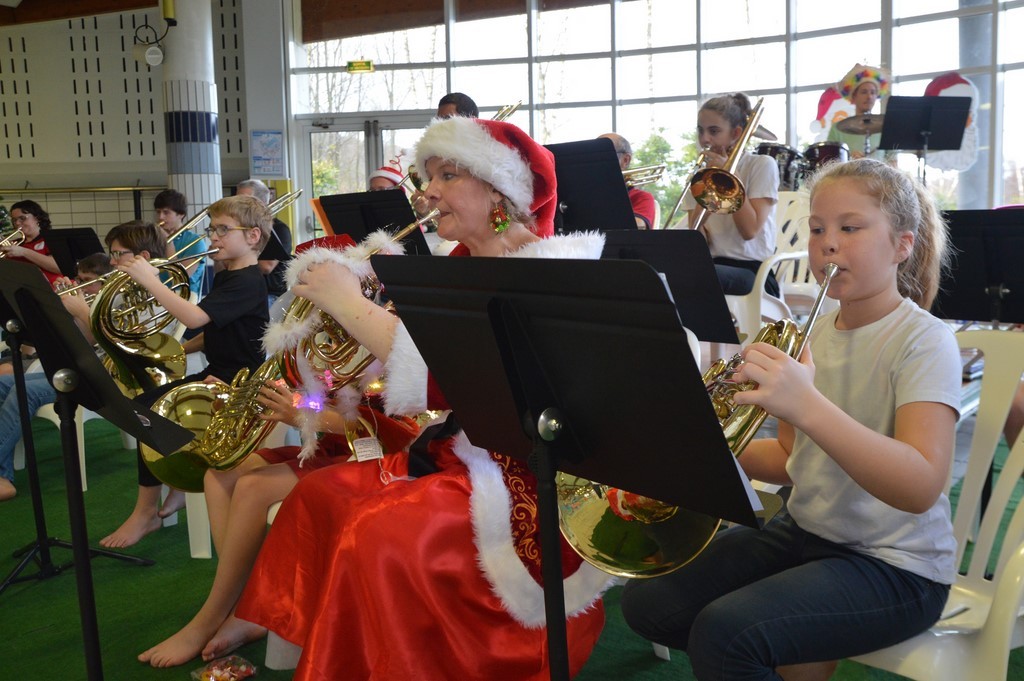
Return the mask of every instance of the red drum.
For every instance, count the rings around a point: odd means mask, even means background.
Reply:
[[[844,162],[850,160],[850,152],[848,147],[845,143],[834,141],[825,141],[810,145],[805,151],[804,155],[806,159],[807,171],[808,174],[812,173],[826,163],[833,162]]]
[[[799,187],[802,169],[805,163],[803,154],[793,148],[780,143],[762,142],[757,146],[755,154],[772,156],[778,164],[780,181],[779,191],[796,191]]]

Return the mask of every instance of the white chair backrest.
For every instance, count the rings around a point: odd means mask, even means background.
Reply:
[[[803,191],[784,191],[779,193],[775,216],[777,233],[776,244],[776,253],[781,253],[807,250],[807,244],[809,236],[806,221],[809,211],[809,195]],[[776,271],[776,277],[780,283],[809,283],[813,282],[805,260],[787,260],[780,263]]]
[[[1024,504],[1018,505],[1006,529],[993,580],[985,579],[994,550],[1005,510],[1010,502],[1015,487],[1024,472],[1024,437],[1014,443],[985,508],[981,508],[984,489],[1010,406],[1024,372],[1024,333],[992,330],[958,332],[957,339],[961,348],[977,348],[984,353],[985,364],[981,387],[980,401],[971,443],[968,464],[954,518],[954,533],[958,542],[957,562],[961,563],[968,540],[973,537],[973,550],[966,575],[958,579],[958,584],[971,585],[983,593],[990,593],[1006,562],[1024,539]],[[975,531],[975,520],[981,512],[981,526]]]

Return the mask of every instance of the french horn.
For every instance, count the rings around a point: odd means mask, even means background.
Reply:
[[[184,377],[186,366],[185,352],[180,342],[165,331],[168,326],[177,322],[148,291],[124,272],[114,271],[104,278],[103,286],[92,307],[91,324],[97,343],[106,354],[104,364],[126,396],[134,396],[146,390]],[[200,236],[179,249],[167,259],[154,259],[150,261],[157,268],[164,283],[180,297],[187,300],[191,294],[186,263],[216,253],[217,248],[190,255],[182,254],[205,237]],[[274,216],[295,202],[303,191],[299,189],[281,197],[267,206]],[[209,215],[209,209],[205,208],[185,223],[169,238],[169,242],[198,224]],[[71,293],[84,285],[80,285],[66,290]]]
[[[145,464],[160,481],[184,491],[201,492],[206,469],[231,470],[257,449],[276,424],[261,418],[263,408],[256,399],[265,382],[281,379],[292,389],[302,388],[328,397],[360,379],[374,359],[344,328],[306,299],[294,297],[284,311],[282,323],[292,331],[301,330],[301,337],[275,351],[256,371],[240,370],[230,384],[195,382],[176,387],[163,395],[151,408],[154,412],[191,430],[197,437],[183,448],[166,456],[143,444],[139,447]],[[385,239],[377,246],[355,248],[358,258],[365,260],[383,248],[385,241],[398,249],[397,242],[438,214],[437,209]],[[379,302],[380,283],[370,274],[362,279],[364,297]],[[353,422],[345,435],[349,441],[366,434],[364,425]]]
[[[601,570],[621,577],[646,578],[667,574],[683,566],[699,554],[713,538],[721,523],[720,519],[565,473],[559,471],[555,481],[561,531],[570,546],[585,560]],[[743,362],[738,353],[728,360],[719,359],[703,374],[702,378],[730,450],[738,458],[768,415],[763,408],[753,405],[737,405],[733,398],[736,393],[757,388],[754,382],[737,383],[732,378]],[[829,262],[816,299],[802,330],[791,320],[785,319],[765,325],[753,341],[771,344],[798,360],[808,339],[837,266]]]

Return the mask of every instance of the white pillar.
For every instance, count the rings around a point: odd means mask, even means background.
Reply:
[[[218,128],[218,95],[214,77],[212,11],[211,0],[177,0],[174,4],[177,25],[170,27],[163,42],[166,48],[162,69],[165,131],[167,147],[168,186],[185,194],[190,202],[190,215],[195,214],[223,196]]]

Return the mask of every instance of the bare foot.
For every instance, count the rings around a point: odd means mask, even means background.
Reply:
[[[12,482],[4,478],[0,477],[0,502],[8,500],[15,497],[17,493],[16,489]]]
[[[202,658],[207,661],[223,656],[250,642],[255,641],[265,636],[267,632],[265,628],[251,622],[237,618],[233,614],[224,622],[202,650]]]
[[[204,646],[216,630],[205,629],[194,622],[190,623],[167,639],[144,652],[138,656],[139,661],[157,668],[176,666],[186,663],[198,656]]]
[[[161,521],[155,514],[140,512],[137,508],[117,530],[100,540],[99,545],[109,548],[124,548],[134,545],[145,536],[155,531],[161,527]]]
[[[169,517],[185,506],[185,494],[183,491],[171,488],[158,513],[158,517],[162,519]]]

